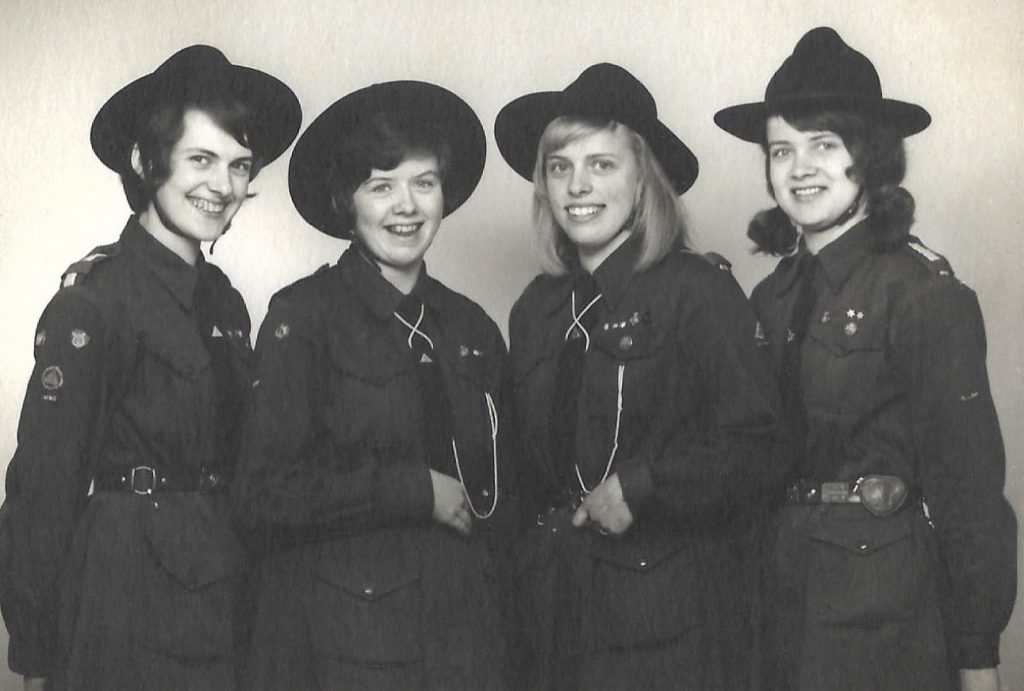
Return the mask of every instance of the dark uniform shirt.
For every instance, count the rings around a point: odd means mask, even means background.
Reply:
[[[798,441],[796,477],[819,481],[854,481],[867,475],[893,475],[907,480],[914,495],[923,496],[938,542],[948,584],[948,626],[956,667],[982,667],[997,664],[999,634],[1007,623],[1015,597],[1015,517],[1003,495],[1004,451],[985,366],[986,339],[976,294],[955,278],[946,261],[912,239],[891,250],[878,249],[870,217],[822,249],[813,306],[801,352],[800,388],[807,413],[807,439]],[[752,297],[773,347],[777,369],[781,368],[787,326],[795,303],[798,256],[782,260],[775,271],[756,288]]]
[[[191,622],[180,622],[173,610],[195,616],[201,593],[186,598],[186,585],[170,586],[164,597],[147,594],[146,615],[159,620],[164,632],[149,640],[144,623],[129,622],[126,610],[138,607],[140,580],[160,589],[145,569],[154,569],[153,558],[141,554],[149,543],[169,570],[194,589],[236,572],[242,567],[225,508],[214,508],[213,498],[155,493],[151,498],[127,493],[89,492],[93,478],[140,465],[177,477],[230,476],[236,452],[237,424],[244,394],[249,390],[249,318],[242,298],[218,269],[202,260],[191,267],[147,233],[133,217],[117,243],[97,249],[65,274],[63,285],[41,316],[35,338],[35,367],[29,381],[18,432],[18,448],[8,470],[3,517],[2,609],[10,635],[10,669],[31,676],[50,676],[61,659],[70,685],[97,688],[142,688],[126,680],[132,668],[131,641],[172,654],[181,641],[168,640],[175,635],[192,637],[195,645],[210,644],[204,653],[214,657],[230,648],[230,626],[203,639],[208,612]],[[58,610],[65,640],[57,651]]]
[[[582,370],[575,428],[575,459],[555,457],[550,425],[560,354],[573,321],[573,291],[580,274],[537,277],[511,310],[510,333],[518,418],[525,457],[522,472],[524,521],[530,529],[522,561],[530,576],[523,590],[526,644],[533,647],[530,684],[537,688],[620,688],[635,683],[648,688],[735,688],[721,675],[743,675],[750,641],[738,632],[749,593],[737,577],[743,560],[732,540],[741,532],[736,521],[780,484],[781,470],[772,467],[767,453],[774,428],[776,397],[754,313],[726,266],[715,266],[691,252],[672,253],[642,273],[633,271],[639,243],[633,238],[614,251],[593,274],[601,296]],[[612,539],[573,529],[557,517],[586,489],[596,487],[606,475],[616,474],[635,522],[622,537]],[[587,660],[566,680],[564,671],[576,654],[563,644],[572,631],[581,631],[578,649]],[[720,646],[736,633],[734,652],[744,651],[733,658]],[[579,594],[577,604],[552,606],[566,601],[567,593]],[[581,617],[579,627],[558,621],[573,616]],[[569,570],[570,576],[544,575]]]
[[[423,303],[423,318],[414,334],[394,316],[404,297],[357,248],[351,248],[332,266],[285,289],[273,298],[258,340],[259,382],[253,393],[234,498],[240,520],[266,541],[252,657],[252,688],[327,686],[426,688],[495,688],[502,679],[504,639],[494,565],[508,552],[496,544],[513,525],[512,464],[503,395],[505,348],[501,333],[480,307],[423,273],[411,294]],[[462,479],[475,512],[471,539],[433,521],[431,469]],[[443,383],[451,409],[452,436],[442,445],[425,442],[422,384]],[[441,379],[424,378],[418,370],[426,354],[412,348],[423,333],[431,340]]]

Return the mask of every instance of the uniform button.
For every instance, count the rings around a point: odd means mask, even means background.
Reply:
[[[363,591],[366,596],[372,596],[374,592],[374,590],[371,586],[366,586]]]
[[[620,349],[625,350],[629,350],[633,345],[633,341],[632,337],[627,335],[621,338],[619,344]]]
[[[486,489],[482,489],[480,493],[485,498],[490,496],[490,491]]]
[[[642,558],[639,562],[640,567],[645,568],[648,566],[648,560]]]
[[[869,543],[862,541],[857,546],[858,550],[862,551],[866,551],[869,547]]]

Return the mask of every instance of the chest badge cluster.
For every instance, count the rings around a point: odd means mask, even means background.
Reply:
[[[475,357],[481,357],[484,353],[480,350],[475,348],[471,348],[465,345],[460,345],[458,350],[460,357],[464,358],[472,355]]]
[[[78,329],[71,330],[71,343],[74,348],[79,349],[84,348],[90,342],[91,338],[84,330]]]
[[[846,311],[846,316],[848,320],[844,327],[844,331],[848,336],[852,336],[856,334],[858,330],[858,322],[863,319],[864,315],[863,311],[858,311],[851,308]]]

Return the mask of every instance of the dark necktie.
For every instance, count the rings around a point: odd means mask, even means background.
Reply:
[[[793,307],[783,346],[781,392],[784,420],[787,429],[791,431],[794,451],[797,455],[794,466],[803,471],[806,465],[807,414],[801,384],[801,353],[815,299],[814,285],[821,264],[815,255],[807,253],[798,258],[797,274]]]
[[[572,294],[572,317],[565,334],[565,340],[558,357],[552,406],[549,416],[549,435],[553,466],[558,474],[561,489],[575,491],[575,474],[573,470],[575,462],[575,443],[578,415],[578,401],[586,353],[591,345],[591,332],[597,320],[598,306],[600,295],[596,280],[588,273],[583,273],[577,281]]]
[[[412,296],[405,296],[394,314],[407,331],[406,342],[410,349],[410,354],[416,363],[417,383],[421,407],[421,433],[428,462],[432,469],[454,476],[456,472],[452,455],[451,442],[453,430],[452,410],[436,355],[433,340],[424,330],[425,307],[422,301]]]

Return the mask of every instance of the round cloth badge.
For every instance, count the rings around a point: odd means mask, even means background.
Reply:
[[[34,343],[36,347],[41,346],[45,343],[46,339],[46,334],[45,330],[40,330],[35,336]]]
[[[80,329],[76,329],[71,331],[71,343],[74,348],[80,349],[86,346],[89,342],[91,340],[89,335],[84,331]]]
[[[287,323],[281,322],[277,327],[274,334],[277,339],[283,339],[287,337],[290,332],[290,328]]]
[[[61,369],[57,365],[52,365],[45,368],[41,375],[41,382],[44,389],[48,391],[55,391],[61,388],[64,382],[64,377]]]

